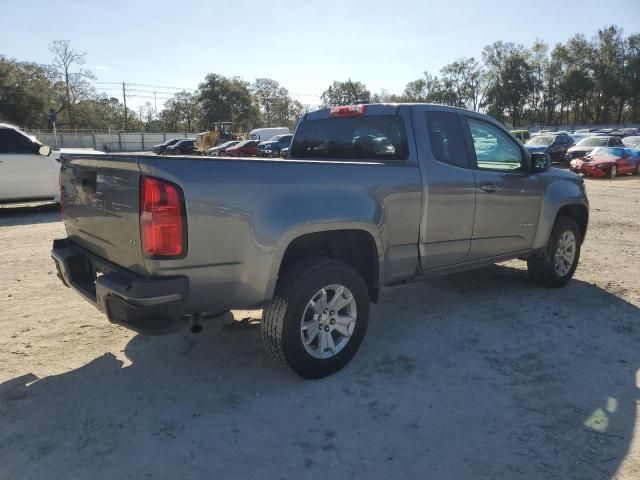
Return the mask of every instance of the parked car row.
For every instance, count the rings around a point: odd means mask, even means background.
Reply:
[[[244,157],[252,156],[267,157],[281,157],[283,150],[289,148],[293,134],[281,134],[274,136],[266,141],[255,140],[235,141],[229,141],[207,150],[207,155],[212,156],[221,156]]]
[[[640,135],[624,137],[610,132],[599,131],[587,133],[577,133],[572,136],[565,132],[544,133],[532,137],[524,146],[531,152],[537,152],[546,153],[552,162],[567,163],[570,170],[576,173],[597,178],[605,177],[612,178],[622,174],[633,174],[640,175]],[[580,136],[577,142],[575,137]]]

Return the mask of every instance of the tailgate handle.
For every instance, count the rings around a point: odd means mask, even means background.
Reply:
[[[87,193],[96,193],[96,181],[92,179],[87,178],[83,178],[82,181],[82,190]]]

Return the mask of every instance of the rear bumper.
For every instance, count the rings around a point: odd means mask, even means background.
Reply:
[[[143,277],[111,263],[79,247],[67,239],[54,240],[51,254],[56,266],[58,276],[65,285],[75,290],[106,315],[110,322],[123,326],[140,333],[157,335],[175,332],[184,326],[183,316],[190,312],[185,311],[189,289],[187,277],[149,278]]]

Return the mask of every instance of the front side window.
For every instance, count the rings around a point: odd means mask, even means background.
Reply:
[[[0,153],[15,153],[20,154],[35,153],[35,145],[31,139],[12,129],[7,128],[3,129],[0,129]]]
[[[515,171],[523,168],[523,152],[513,140],[505,133],[498,128],[486,122],[470,118],[466,118],[472,137],[477,161],[478,169]]]
[[[290,149],[291,158],[303,159],[381,161],[404,160],[408,158],[408,147],[404,123],[401,117],[396,115],[385,115],[383,116],[370,116],[335,118],[305,121],[300,124],[293,139]]]
[[[450,112],[439,112],[435,111],[426,113],[426,119],[429,138],[432,152],[435,158],[440,162],[463,167],[468,167],[468,160],[465,146],[463,132],[457,114]]]

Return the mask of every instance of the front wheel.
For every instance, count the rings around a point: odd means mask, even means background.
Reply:
[[[618,170],[616,165],[612,165],[608,173],[608,177],[611,179],[615,178],[617,176]]]
[[[532,256],[527,261],[529,274],[534,281],[543,285],[556,288],[566,285],[572,277],[577,267],[580,255],[581,245],[581,235],[577,223],[570,217],[560,217],[556,221],[546,247]]]
[[[279,279],[273,300],[264,311],[262,323],[262,338],[268,354],[275,360],[284,365],[303,378],[316,379],[331,375],[345,366],[355,355],[364,337],[367,328],[369,315],[369,299],[367,287],[361,276],[346,263],[323,258],[313,258],[295,265],[287,270]]]

